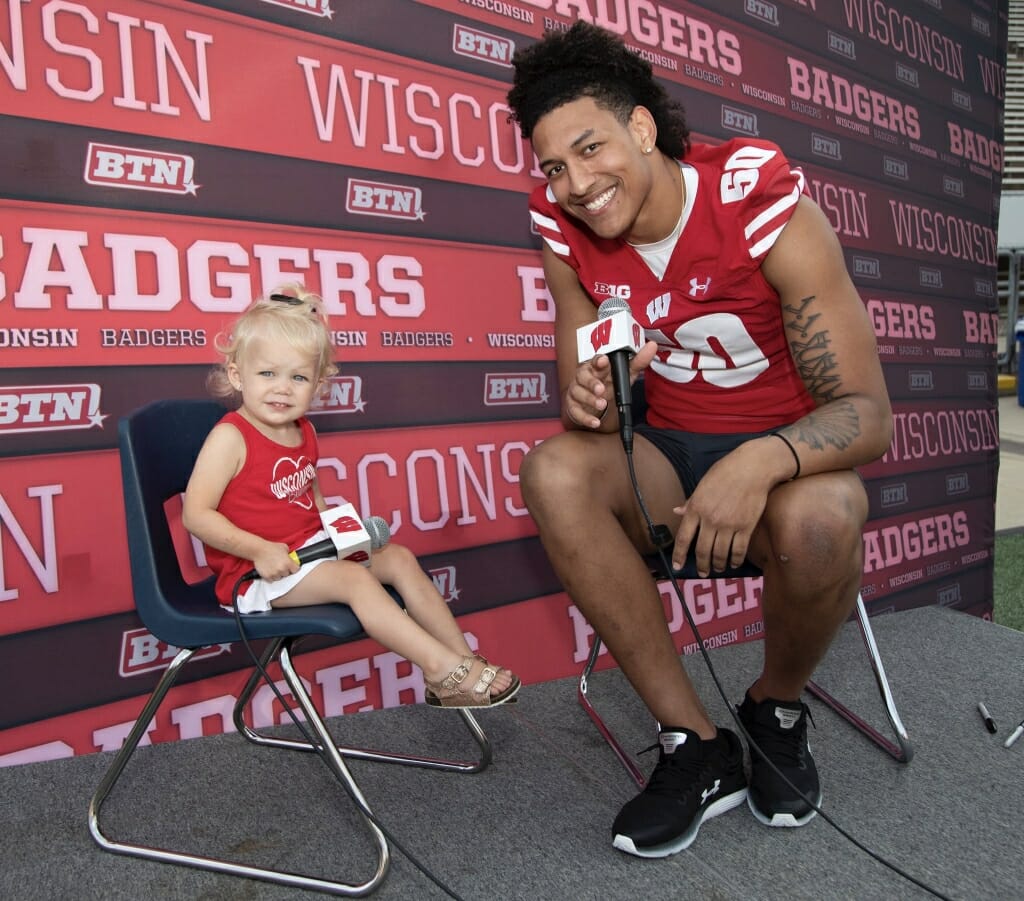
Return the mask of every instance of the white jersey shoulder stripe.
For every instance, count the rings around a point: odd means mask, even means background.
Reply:
[[[779,235],[782,231],[784,226],[779,227],[756,243],[749,247],[749,253],[752,258],[756,258],[765,253],[772,248]]]
[[[795,169],[792,174],[797,178],[797,183],[789,194],[781,198],[764,210],[748,224],[744,230],[744,237],[750,241],[754,234],[797,204],[803,191],[804,182],[803,173]],[[770,250],[785,224],[778,227],[749,247],[749,254],[753,259]]]
[[[560,229],[557,220],[531,209],[530,216],[537,227],[560,233]]]
[[[570,247],[567,244],[557,241],[545,234],[542,234],[542,237],[545,242],[556,255],[567,258],[571,255]]]

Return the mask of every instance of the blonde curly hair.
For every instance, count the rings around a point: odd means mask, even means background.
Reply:
[[[210,373],[207,381],[210,392],[216,396],[228,398],[238,394],[228,378],[228,366],[239,362],[254,338],[284,342],[302,353],[307,353],[317,359],[318,380],[323,384],[338,371],[333,361],[334,348],[330,340],[327,317],[320,296],[308,291],[299,283],[286,283],[276,288],[265,297],[257,299],[234,323],[229,334],[217,336],[214,345],[224,358]]]

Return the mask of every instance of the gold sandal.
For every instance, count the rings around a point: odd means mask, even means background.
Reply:
[[[497,706],[506,702],[515,696],[521,686],[520,680],[513,674],[511,684],[506,690],[495,696],[490,695],[490,687],[499,672],[498,668],[488,663],[478,656],[467,657],[450,673],[439,682],[424,681],[427,689],[425,700],[428,705],[437,707],[460,708],[480,708]],[[477,662],[481,663],[481,670],[475,684],[471,686],[467,683],[472,669]]]
[[[478,661],[479,661],[486,667],[492,667],[492,664],[484,657],[478,653],[474,653],[473,658]],[[517,703],[519,699],[517,694],[515,694],[508,698],[505,703]],[[514,681],[516,678],[512,671],[505,667],[494,667],[500,671],[503,669],[507,672]]]

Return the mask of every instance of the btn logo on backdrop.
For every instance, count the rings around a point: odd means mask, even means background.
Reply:
[[[494,35],[456,23],[453,30],[453,52],[459,55],[510,68],[512,67],[512,57],[515,51],[515,45],[512,40]]]
[[[422,207],[422,192],[420,188],[402,185],[351,178],[347,181],[346,204],[346,211],[352,214],[374,216],[412,221],[423,221],[426,214]]]
[[[766,0],[745,0],[744,5],[744,12],[748,15],[774,27],[778,27],[780,23],[778,9],[776,5]]]
[[[881,506],[886,509],[904,505],[908,502],[908,488],[905,482],[882,485],[880,492],[880,498]]]
[[[100,412],[101,388],[96,384],[70,384],[66,385],[27,386],[7,386],[0,388],[0,434],[5,434],[101,428],[108,415]]]
[[[829,29],[827,39],[827,45],[829,52],[843,57],[849,60],[856,60],[856,47],[854,41],[846,35],[845,36]]]
[[[968,493],[970,489],[969,475],[965,472],[947,474],[946,479],[946,492],[947,496],[954,496]]]
[[[966,374],[966,386],[969,391],[987,391],[989,387],[988,373],[985,371],[968,371]]]
[[[333,18],[333,12],[330,7],[329,0],[307,0],[261,0],[261,2],[280,7],[291,9],[300,12],[328,19]]]
[[[98,186],[123,188],[142,191],[195,196],[199,186],[194,181],[195,162],[191,156],[136,148],[90,142],[87,149],[84,178],[87,183]]]
[[[125,630],[122,637],[122,645],[119,664],[119,673],[121,677],[131,677],[153,671],[167,668],[180,649],[162,641],[144,629]],[[223,653],[230,653],[232,644],[223,644],[204,648],[197,651],[191,659],[195,660],[213,657]]]
[[[904,160],[892,157],[886,156],[883,159],[883,174],[888,177],[904,181],[909,180],[909,168],[908,163]]]
[[[840,142],[836,138],[812,132],[811,137],[811,150],[815,155],[836,161],[842,161],[842,155]]]
[[[460,591],[457,587],[456,570],[455,565],[445,565],[445,566],[429,569],[428,574],[432,580],[435,587],[447,604],[453,603],[459,599]]]
[[[315,400],[309,411],[310,415],[333,413],[361,413],[365,410],[366,402],[363,396],[363,381],[361,376],[336,376],[328,380],[328,388],[326,392]]]
[[[526,405],[542,405],[548,402],[549,396],[546,391],[546,374],[538,372],[526,373],[489,373],[485,375],[484,402],[485,406]]]
[[[972,95],[967,92],[956,88],[951,89],[951,99],[953,106],[957,107],[966,111],[973,111]]]
[[[915,88],[920,88],[920,80],[918,71],[914,68],[906,65],[900,62],[896,62],[896,78],[903,83]]]
[[[913,370],[908,373],[908,386],[909,390],[914,392],[921,391],[930,391],[934,390],[934,383],[933,372],[930,370]]]
[[[755,113],[722,104],[721,111],[721,123],[722,127],[732,131],[756,137],[759,133],[758,128],[758,120]]]
[[[852,259],[853,269],[853,276],[860,278],[868,278],[877,280],[881,278],[880,261],[878,258],[854,255]]]
[[[964,180],[944,174],[942,180],[944,193],[960,199],[964,198],[965,194]]]

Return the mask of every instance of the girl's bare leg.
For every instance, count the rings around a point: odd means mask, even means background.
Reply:
[[[307,606],[332,602],[348,604],[370,637],[419,666],[428,682],[439,682],[455,669],[465,657],[472,657],[472,652],[439,594],[438,599],[461,641],[449,643],[431,633],[412,616],[405,613],[384,588],[371,570],[359,564],[346,561],[329,561],[317,567],[289,592],[273,602],[275,608]],[[491,687],[491,695],[498,694],[508,688],[512,678],[499,672]],[[470,677],[478,677],[482,664],[471,668]],[[436,611],[427,620],[439,619]],[[427,583],[433,588],[432,581],[423,573]]]

